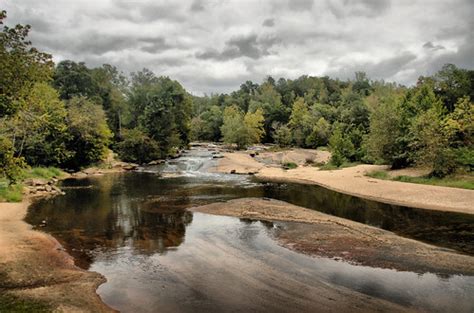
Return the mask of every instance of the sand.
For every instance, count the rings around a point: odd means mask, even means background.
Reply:
[[[372,165],[362,165],[336,170],[324,171],[312,166],[303,166],[290,170],[283,170],[279,164],[265,164],[252,157],[247,152],[223,153],[224,158],[218,160],[218,165],[212,170],[216,172],[228,173],[232,171],[243,174],[248,173],[253,173],[260,179],[268,181],[293,182],[307,184],[315,184],[339,192],[355,196],[386,203],[425,209],[474,214],[474,191],[465,189],[427,185],[409,183],[374,179],[364,175],[369,172],[386,169],[386,166]]]
[[[6,292],[26,299],[30,298],[48,303],[55,311],[62,312],[115,312],[104,304],[96,293],[97,287],[106,281],[100,274],[83,270],[75,266],[73,260],[62,248],[54,238],[42,232],[32,230],[30,225],[23,221],[30,201],[26,200],[20,203],[0,203],[0,292]]]

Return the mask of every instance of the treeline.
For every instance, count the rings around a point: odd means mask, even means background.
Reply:
[[[147,69],[126,76],[113,66],[107,65],[91,69],[84,64],[67,60],[55,65],[52,61],[52,56],[35,49],[28,40],[29,26],[18,25],[12,28],[4,26],[0,35],[0,173],[13,183],[24,166],[55,166],[72,170],[91,165],[103,159],[110,149],[118,153],[121,160],[142,163],[172,155],[178,150],[187,146],[190,140],[221,141],[243,148],[258,142],[309,148],[329,146],[332,152],[332,161],[337,167],[347,161],[391,164],[395,169],[416,164],[432,167],[433,175],[444,176],[460,170],[471,171],[474,165],[473,139],[474,117],[474,71],[446,65],[434,77],[420,77],[417,85],[409,88],[395,84],[369,80],[364,73],[356,73],[355,79],[346,81],[322,77],[303,76],[294,80],[281,78],[277,81],[269,76],[261,85],[248,81],[233,93],[196,97],[191,95],[177,82],[166,77],[159,77]],[[7,16],[3,11],[0,16],[1,24]]]
[[[31,26],[18,25],[12,28],[4,25],[0,34],[0,174],[14,183],[25,166],[53,166],[74,170],[91,165],[104,159],[110,148],[118,153],[123,160],[143,163],[173,154],[175,150],[187,146],[189,139],[192,99],[179,83],[166,77],[158,77],[148,70],[132,73],[130,80],[113,66],[105,65],[95,68],[89,68],[84,64],[67,60],[54,65],[51,55],[38,51],[27,38]],[[6,16],[4,10],[0,15],[1,26]]]
[[[229,94],[213,95],[194,99],[192,127],[191,133],[193,140],[222,140],[228,143],[235,143],[240,147],[259,142],[274,143],[283,146],[314,148],[328,145],[332,152],[332,163],[338,167],[345,162],[357,162],[390,164],[394,169],[415,165],[425,166],[432,169],[432,175],[442,177],[457,171],[472,171],[474,164],[473,136],[474,122],[474,71],[461,69],[449,63],[436,74],[431,77],[420,77],[416,85],[410,88],[395,84],[369,80],[363,72],[356,73],[354,80],[344,81],[323,77],[302,76],[294,80],[281,78],[276,81],[270,76],[260,85],[249,81],[241,85],[240,89]]]

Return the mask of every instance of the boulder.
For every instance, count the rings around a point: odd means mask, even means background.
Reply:
[[[44,179],[38,178],[30,178],[32,179],[27,179],[22,183],[27,186],[43,186],[48,184],[48,181]]]

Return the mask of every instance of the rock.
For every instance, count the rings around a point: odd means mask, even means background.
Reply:
[[[36,188],[36,191],[40,192],[41,191],[46,191],[46,189],[45,185],[41,186],[37,186]]]
[[[86,174],[87,175],[92,175],[97,173],[98,171],[98,169],[94,167],[90,168],[88,168],[82,171],[82,173]]]
[[[122,167],[123,169],[127,171],[131,171],[136,170],[139,166],[138,164],[130,163],[128,163],[128,164]]]
[[[150,162],[146,165],[157,165],[162,164],[166,161],[162,160],[154,160]]]
[[[28,186],[40,186],[47,185],[48,183],[48,181],[44,179],[36,178],[32,178],[30,179],[26,179],[24,182],[25,185]]]
[[[236,174],[236,170],[234,169],[230,171],[230,174]]]
[[[250,153],[250,155],[249,153],[250,157],[254,158],[256,155],[255,153]]]
[[[225,157],[222,155],[213,155],[213,157],[211,158],[216,159],[220,159]]]
[[[46,185],[45,188],[46,193],[47,192],[51,192],[53,190],[51,185]]]
[[[58,187],[53,185],[52,188],[53,190],[59,193],[61,192],[61,189]]]

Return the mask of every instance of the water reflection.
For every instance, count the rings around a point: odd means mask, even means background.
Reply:
[[[311,258],[281,247],[270,238],[280,223],[254,222],[248,220],[189,213],[185,208],[192,206],[242,197],[271,197],[365,223],[473,253],[473,217],[468,215],[434,212],[387,205],[343,195],[314,186],[260,183],[244,177],[186,176],[164,179],[155,173],[108,174],[102,177],[65,181],[66,195],[33,203],[26,219],[31,225],[38,225],[46,219],[45,230],[60,240],[81,267],[102,273],[109,281],[98,289],[101,297],[109,304],[125,312],[201,312],[226,311],[239,312],[258,311],[286,312],[290,311],[313,312],[329,304],[344,310],[361,311],[373,308],[373,301],[362,294],[386,300],[393,304],[430,311],[473,312],[474,278],[456,275],[443,278],[432,274],[420,275],[353,265],[324,258]],[[333,285],[346,287],[352,292],[337,290],[337,304],[333,300]],[[402,307],[386,307],[397,311]]]

